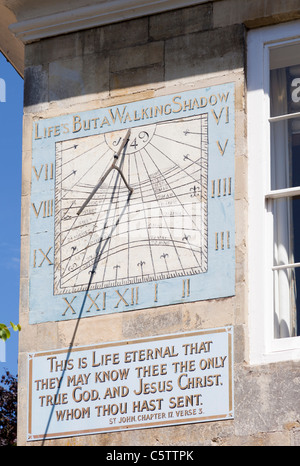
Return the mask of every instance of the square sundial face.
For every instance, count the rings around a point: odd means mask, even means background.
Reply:
[[[148,100],[37,121],[33,125],[31,205],[30,296],[30,323],[54,320],[62,320],[155,307],[234,295],[235,271],[234,234],[234,84],[226,84],[205,89],[198,89]],[[124,145],[128,129],[130,134]],[[89,202],[79,211],[89,197]]]
[[[60,142],[56,143],[56,170],[55,185],[56,195],[54,293],[60,294],[125,285],[131,285],[207,272],[207,195],[208,171],[207,114],[137,127],[132,130],[126,148],[122,151],[118,165],[134,192],[129,191],[118,171],[112,170],[80,215],[76,213],[111,164],[125,134],[127,130],[122,130]]]

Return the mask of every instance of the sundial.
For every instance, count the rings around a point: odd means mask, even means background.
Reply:
[[[33,130],[33,150],[31,210],[31,322],[63,320],[115,312],[129,311],[226,296],[234,294],[234,88],[232,84],[201,90],[194,90],[172,95],[35,122]]]
[[[207,268],[207,114],[196,117],[134,128],[119,157],[118,170],[110,170],[115,153],[125,136],[125,130],[85,138],[57,143],[56,152],[56,175],[57,207],[55,229],[57,259],[55,269],[55,293],[94,289],[120,285],[135,284],[167,278],[205,272]],[[85,199],[89,197],[102,174],[109,172],[82,212],[77,213]]]

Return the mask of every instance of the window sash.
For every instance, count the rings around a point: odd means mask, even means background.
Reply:
[[[298,187],[284,188],[285,189],[272,190],[266,193],[265,196],[266,200],[271,199],[277,199],[289,197],[295,197],[300,196],[300,187],[296,186]]]
[[[271,123],[274,122],[282,121],[294,118],[300,117],[300,112],[296,112],[292,113],[289,113],[276,116],[272,117],[269,117],[268,121]]]
[[[270,103],[269,99],[270,89],[269,77],[270,73],[269,62],[270,49],[300,43],[300,20],[257,29],[248,32],[248,59],[247,78],[248,90],[247,97],[248,113],[249,197],[249,313],[250,348],[249,356],[251,364],[257,364],[300,359],[300,337],[274,338],[273,324],[274,320],[274,305],[272,289],[274,271],[272,270],[273,260],[273,252],[266,247],[270,240],[270,234],[273,230],[273,215],[268,207],[271,200],[282,197],[291,197],[300,195],[300,190],[293,188],[271,190],[270,153],[270,123],[277,121],[298,117],[298,114],[282,115],[270,118]]]
[[[280,270],[282,270],[292,268],[296,268],[300,267],[300,262],[296,262],[298,263],[293,263],[280,265],[274,266],[272,268],[273,271]]]

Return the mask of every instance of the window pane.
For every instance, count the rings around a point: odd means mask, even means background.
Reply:
[[[296,263],[300,262],[300,244],[299,240],[300,236],[300,197],[294,197],[292,198],[284,198],[272,200],[273,207],[272,208],[273,213],[274,233],[274,266],[279,266]]]
[[[270,70],[270,116],[273,117],[293,113],[300,112],[300,52],[297,57],[298,64],[292,66],[280,67]],[[282,53],[286,53],[287,48],[282,49]],[[271,61],[272,59],[272,50],[271,52]]]
[[[270,117],[287,116],[278,121],[270,120],[271,143],[271,190],[286,189],[300,186],[300,116],[292,117],[293,114],[300,112],[300,42],[280,47],[276,47],[270,50]],[[300,262],[300,197],[287,197],[270,201],[272,206],[274,230],[274,269],[273,273],[274,307],[274,334],[276,338],[295,336],[300,334],[297,330],[297,319],[300,323],[300,302],[297,291],[300,287],[300,268],[292,265]]]
[[[282,189],[293,187],[300,187],[300,117],[281,121],[271,122],[271,190]]]
[[[287,269],[274,270],[274,307],[275,311],[274,316],[274,338],[284,338],[296,336],[299,336],[299,327],[297,330],[297,320],[299,323],[299,291],[300,281],[299,283],[300,275],[300,268],[287,268]]]
[[[299,318],[299,312],[300,304],[297,291],[300,286],[300,267],[283,267],[292,264],[300,263],[300,246],[299,242],[300,234],[300,198],[295,197],[291,198],[277,199],[272,200],[273,221],[274,229],[274,259],[273,266],[282,268],[274,270],[274,293],[275,315],[275,337],[284,337],[297,335],[297,327],[296,323]]]

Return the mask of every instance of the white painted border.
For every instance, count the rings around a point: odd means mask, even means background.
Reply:
[[[300,39],[300,21],[290,22],[290,23],[253,30],[248,33],[247,99],[248,119],[248,147],[249,165],[248,176],[249,198],[249,225],[248,229],[249,241],[249,310],[250,364],[257,364],[300,359],[300,337],[273,339],[273,328],[272,265],[272,248],[267,247],[272,229],[272,217],[267,211],[265,204],[265,196],[270,190],[269,170],[270,158],[270,137],[268,120],[270,116],[269,111],[269,52],[270,48]]]
[[[205,3],[209,0],[107,0],[97,4],[73,9],[66,9],[62,12],[21,21],[13,24],[8,28],[20,39],[25,43],[43,38],[76,31],[135,18],[147,15],[189,6]]]

